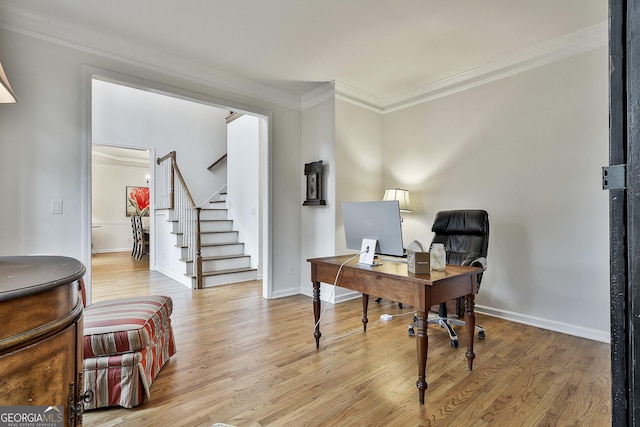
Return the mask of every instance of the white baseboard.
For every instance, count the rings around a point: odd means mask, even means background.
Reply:
[[[273,300],[274,299],[282,298],[291,296],[298,295],[301,293],[299,288],[289,288],[289,289],[274,291],[271,296]]]
[[[91,251],[94,253],[106,253],[125,252],[131,252],[131,247],[126,247],[128,248],[120,248],[100,249],[95,249]]]
[[[523,324],[544,329],[602,342],[610,343],[610,333],[603,331],[585,327],[527,315],[480,305],[476,305],[474,310],[478,313],[507,320],[516,323]],[[360,297],[361,293],[354,291],[339,295],[335,299],[335,304]],[[313,298],[312,289],[304,288],[296,292]],[[322,298],[323,293],[321,293],[321,298],[322,302],[328,302]]]
[[[180,278],[180,275],[176,275],[171,272],[161,268],[157,268],[157,271],[170,278],[178,282],[188,288],[191,289],[191,280],[189,277],[182,275]]]
[[[610,343],[610,332],[603,331],[571,324],[521,314],[504,310],[488,307],[480,305],[476,305],[474,310],[478,313],[484,314],[489,316],[496,317],[510,321],[566,334],[603,342]]]
[[[362,293],[355,291],[349,291],[349,292],[338,295],[334,297],[335,303],[343,302],[361,297]],[[305,287],[301,289],[296,289],[295,294],[301,294],[306,296],[313,297],[313,288]],[[321,292],[320,297],[322,302],[328,302],[328,298],[327,298],[330,294],[330,292]],[[331,286],[330,284],[326,286]]]

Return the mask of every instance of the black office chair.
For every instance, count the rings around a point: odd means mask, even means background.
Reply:
[[[486,258],[488,250],[489,234],[489,224],[488,213],[483,210],[453,210],[437,212],[432,229],[435,234],[432,243],[444,243],[448,264],[479,266],[486,269]],[[457,336],[451,325],[465,325],[464,321],[460,319],[464,314],[463,302],[464,298],[458,298],[456,302],[456,316],[448,315],[446,302],[440,304],[438,316],[433,316],[428,319],[428,324],[438,324],[442,327],[447,329],[451,340],[451,347],[458,348],[458,342]],[[485,338],[485,331],[480,325],[474,326],[478,331],[478,338]],[[478,287],[482,279],[482,272],[478,276]],[[409,335],[412,335],[412,325],[409,325]]]

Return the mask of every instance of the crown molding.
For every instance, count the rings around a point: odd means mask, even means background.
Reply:
[[[156,50],[46,16],[0,2],[0,28],[136,66],[240,95],[246,96],[296,110],[305,110],[333,98],[342,100],[372,111],[383,114],[399,110],[469,89],[604,46],[608,45],[608,22],[603,22],[579,31],[537,45],[488,64],[468,70],[418,88],[386,98],[381,98],[339,81],[330,81],[300,97],[267,85],[217,70],[194,62],[183,60]]]
[[[371,105],[379,102],[379,98],[362,91],[337,80],[333,80],[305,94],[301,98],[301,108],[303,111],[310,108],[327,101],[332,100],[339,99],[369,110],[382,114],[383,110]]]
[[[263,101],[298,110],[300,109],[300,98],[270,86],[192,62],[180,59],[174,56],[102,33],[78,26],[37,13],[6,4],[0,3],[0,28],[99,56],[147,69],[233,93],[259,99]]]
[[[336,84],[336,93],[344,100],[384,114],[406,108],[469,89],[544,65],[608,45],[608,22],[603,22],[582,30],[539,44],[483,66],[477,67],[401,94],[382,99],[354,88],[345,84]]]
[[[137,167],[143,167],[149,168],[149,159],[141,159],[129,157],[125,157],[115,156],[107,153],[99,152],[101,151],[92,150],[92,155],[94,156],[101,157],[110,161],[115,162],[130,163]]]
[[[366,109],[379,113],[384,113],[384,101],[383,99],[356,88],[345,83],[336,81],[335,83],[336,91],[336,98],[346,101]]]
[[[331,81],[333,82],[328,82],[305,94],[301,96],[301,110],[305,110],[320,104],[329,100],[334,99],[336,94],[335,85],[335,81]]]

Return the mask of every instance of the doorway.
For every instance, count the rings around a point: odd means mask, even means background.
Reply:
[[[132,252],[133,238],[130,218],[133,214],[142,216],[143,225],[150,228],[149,219],[153,214],[153,206],[150,202],[149,186],[151,177],[150,154],[151,150],[127,148],[110,145],[100,145],[94,141],[92,145],[92,228],[91,232],[92,252],[92,266],[96,256],[107,253],[118,252]],[[149,268],[149,257],[145,257],[141,261]]]
[[[263,283],[263,295],[269,299],[271,293],[269,239],[270,219],[268,214],[270,197],[268,190],[270,173],[269,156],[269,116],[258,112],[242,110],[234,106],[225,108],[220,101],[199,94],[189,93],[172,88],[99,69],[87,67],[86,72],[87,107],[88,111],[85,130],[87,151],[92,152],[94,141],[104,146],[115,145],[119,148],[151,150],[150,186],[153,187],[154,177],[154,159],[171,151],[189,153],[189,144],[198,137],[196,128],[216,121],[216,114],[227,116],[232,109],[258,118],[261,124],[259,143],[260,173],[258,185],[260,193],[259,221],[260,237],[260,259],[261,273],[259,277]],[[96,99],[100,98],[95,88],[109,86],[121,90],[134,91],[142,99],[147,99],[146,105],[141,104],[136,112],[150,111],[156,114],[166,104],[179,103],[186,106],[184,111],[173,113],[173,117],[179,117],[184,120],[192,120],[193,126],[166,128],[169,120],[156,117],[152,120],[150,114],[132,123],[130,114],[123,108],[112,109],[110,114],[100,114],[101,106],[97,106]],[[202,159],[210,163],[213,156],[203,152],[211,140],[195,142],[199,151],[194,154],[183,154],[179,160],[187,163]],[[87,229],[91,233],[92,203],[95,186],[89,184],[87,191]],[[92,182],[92,166],[88,161],[87,174],[87,182]],[[107,104],[118,102],[110,92],[105,98]],[[152,248],[150,269],[156,269]],[[189,172],[207,168],[186,166]],[[88,289],[90,298],[90,282],[91,272],[87,271]],[[203,180],[197,178],[186,181],[199,183]],[[150,222],[153,229],[154,217],[150,216]],[[201,205],[205,202],[201,197],[197,202]],[[221,120],[222,126],[226,129],[225,121]],[[207,118],[198,115],[208,114]],[[226,147],[226,136],[223,141]],[[153,96],[153,102],[148,101]]]

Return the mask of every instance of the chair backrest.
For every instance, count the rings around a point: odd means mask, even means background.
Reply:
[[[447,262],[451,264],[464,265],[474,258],[487,257],[489,236],[489,224],[488,213],[483,210],[452,210],[450,211],[442,211],[437,213],[431,230],[435,233],[432,243],[443,243],[447,254]]]
[[[143,236],[143,230],[142,217],[140,216],[133,216],[131,217],[132,225],[132,229],[134,234],[134,238],[142,240]]]

